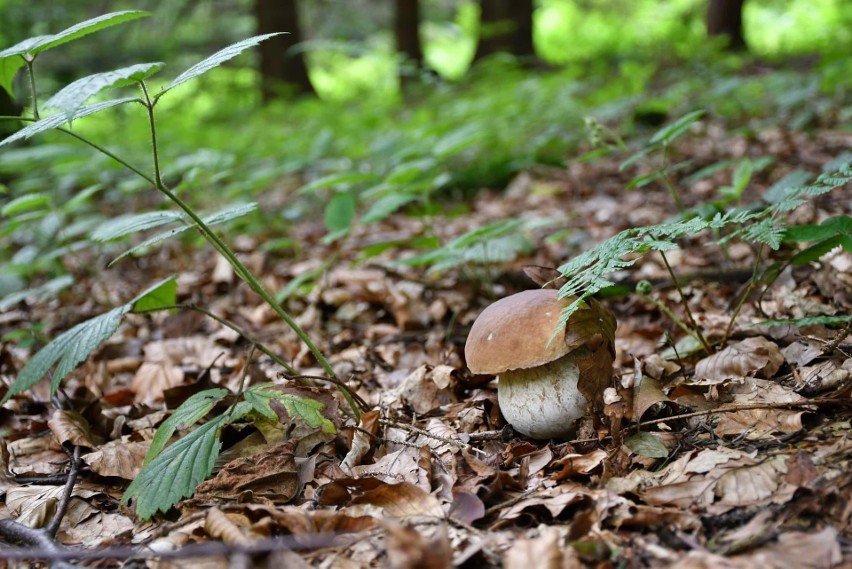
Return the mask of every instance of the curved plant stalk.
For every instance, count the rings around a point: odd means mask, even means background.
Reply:
[[[144,98],[138,100],[147,110],[151,135],[154,170],[154,177],[148,175],[114,153],[81,135],[63,127],[57,129],[70,135],[116,161],[145,180],[177,206],[190,218],[204,238],[231,264],[238,276],[247,283],[252,290],[291,328],[307,347],[328,376],[328,379],[340,387],[342,384],[328,361],[306,333],[298,324],[281,306],[239,259],[233,251],[196,213],[191,207],[165,185],[162,180],[159,159],[154,111],[156,100],[151,100],[144,82],[140,82]],[[348,389],[341,389],[341,393],[346,400],[356,418],[360,418],[361,410]],[[38,118],[14,116],[1,116],[0,120],[17,120],[29,122],[36,122]],[[292,367],[282,364],[292,374]],[[38,112],[34,103],[33,112]],[[284,362],[278,358],[277,363]]]
[[[693,316],[682,288],[679,280],[673,269],[669,263],[663,251],[659,251],[666,268],[670,275],[678,292],[687,317],[694,331],[692,334],[701,344],[708,355],[714,352],[698,326]]]
[[[144,82],[140,82],[144,98],[143,103],[147,110],[152,146],[152,153],[154,172],[154,184],[155,188],[181,209],[194,223],[202,235],[232,266],[239,277],[244,280],[255,293],[274,310],[277,315],[291,328],[308,348],[329,377],[337,379],[336,373],[327,360],[310,338],[298,324],[275,300],[259,281],[239,259],[233,251],[196,213],[190,206],[163,184],[161,175],[154,109],[157,100],[152,100]],[[360,417],[360,411],[357,405],[346,395],[356,419]]]

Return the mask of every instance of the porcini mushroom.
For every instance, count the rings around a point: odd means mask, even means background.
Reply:
[[[469,369],[476,374],[493,374],[498,376],[498,401],[503,415],[516,431],[537,439],[569,437],[576,429],[578,420],[586,414],[590,403],[577,386],[581,370],[588,367],[589,349],[578,349],[578,343],[566,342],[566,325],[558,331],[562,309],[573,299],[559,299],[557,291],[552,289],[536,289],[518,293],[499,300],[486,308],[474,322],[465,345],[465,355]],[[601,309],[608,319],[612,319],[605,309]],[[612,359],[608,362],[610,375]]]

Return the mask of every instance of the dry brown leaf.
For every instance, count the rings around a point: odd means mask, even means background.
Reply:
[[[408,405],[418,414],[426,414],[443,405],[458,401],[452,389],[455,384],[452,374],[455,370],[451,368],[447,371],[448,366],[438,366],[434,368],[430,366],[420,366],[407,376],[400,386],[399,393],[402,401]]]
[[[598,449],[586,454],[569,454],[553,462],[552,466],[562,467],[560,471],[551,477],[555,480],[562,480],[571,476],[579,474],[586,475],[599,466],[607,458],[607,452],[602,449]]]
[[[804,411],[767,408],[768,409],[745,409],[740,411],[720,413],[714,431],[720,435],[733,435],[738,436],[742,434],[752,440],[762,438],[775,433],[786,433],[797,432],[802,429],[802,418]],[[805,398],[786,387],[772,381],[748,377],[743,379],[742,383],[732,386],[733,404],[746,406],[760,404],[805,402]]]
[[[63,544],[72,544],[82,547],[92,549],[102,548],[107,544],[111,544],[128,537],[133,533],[135,526],[133,520],[122,514],[98,512],[98,513],[76,524],[63,524],[57,537]]]
[[[835,528],[829,526],[816,533],[794,532],[781,533],[777,541],[741,556],[732,557],[733,562],[744,561],[752,564],[753,568],[762,568],[770,567],[778,569],[824,568],[836,566],[843,561],[838,532]]]
[[[388,533],[386,550],[390,567],[397,569],[447,569],[453,566],[452,561],[453,553],[447,534],[446,526],[442,525],[434,526],[431,531],[422,528],[416,529],[387,523],[383,525]]]
[[[93,471],[102,476],[121,478],[127,480],[134,480],[141,469],[146,454],[150,445],[150,441],[138,442],[131,442],[127,436],[119,440],[111,441],[102,446],[95,451],[82,456],[82,460],[91,467]]]
[[[350,450],[344,458],[340,465],[342,469],[349,471],[355,466],[359,465],[366,454],[371,450],[372,438],[377,433],[379,412],[375,410],[366,412],[362,415],[359,424],[359,428],[354,431]]]
[[[511,505],[500,511],[499,520],[512,520],[522,515],[527,508],[544,507],[554,519],[560,515],[568,506],[595,496],[595,491],[591,491],[580,485],[571,483],[563,483],[561,485],[538,492]]]
[[[754,376],[769,378],[773,376],[784,362],[784,358],[776,344],[762,337],[753,337],[729,346],[720,352],[707,357],[698,362],[695,369],[695,377],[696,381],[709,380],[717,381],[735,378]]]
[[[139,367],[131,381],[131,388],[135,394],[135,402],[151,405],[161,401],[165,390],[181,384],[185,375],[180,367],[163,361],[157,362],[145,362]]]
[[[416,516],[443,517],[444,511],[436,498],[414,484],[406,482],[395,484],[389,484],[374,478],[349,479],[337,480],[323,486],[319,491],[319,503],[323,505],[332,505],[345,506],[345,511],[348,515],[356,517],[360,516],[387,517],[403,519]]]
[[[57,441],[63,444],[67,443],[73,446],[79,446],[89,448],[96,448],[100,440],[91,430],[88,422],[83,416],[76,412],[58,409],[54,411],[48,424]]]
[[[207,511],[207,515],[205,521],[205,530],[213,539],[221,539],[225,544],[242,546],[249,545],[251,541],[231,518],[216,507],[212,507]]]
[[[249,491],[253,496],[279,503],[287,502],[295,497],[299,489],[298,482],[298,474],[293,451],[298,441],[290,440],[271,447],[257,454],[230,462],[213,478],[204,482],[198,486],[195,495],[195,500],[222,499],[236,499]]]
[[[538,569],[580,569],[584,566],[576,552],[573,548],[562,544],[562,540],[558,530],[552,527],[542,527],[540,531],[541,535],[533,539],[521,539],[514,542],[503,558],[503,568],[508,569],[530,569],[533,565]]]

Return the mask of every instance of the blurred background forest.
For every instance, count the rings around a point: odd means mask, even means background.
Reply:
[[[194,192],[202,206],[258,198],[266,207],[238,221],[237,229],[260,234],[267,248],[298,254],[299,240],[287,234],[289,225],[321,212],[329,241],[395,213],[464,215],[466,199],[479,188],[502,188],[518,173],[537,165],[558,167],[594,156],[584,119],[591,117],[628,140],[699,108],[725,127],[748,136],[772,124],[802,130],[850,123],[852,113],[848,104],[852,63],[852,4],[843,0],[796,2],[777,0],[545,0],[520,2],[435,0],[357,1],[182,0],[93,1],[0,0],[0,45],[7,47],[31,35],[51,33],[109,10],[144,9],[154,16],[95,34],[39,56],[36,88],[45,98],[79,77],[145,61],[167,61],[166,69],[151,81],[154,87],[222,47],[259,32],[289,31],[174,93],[160,105],[161,141],[168,179],[180,192]],[[19,292],[32,277],[65,275],[67,269],[58,262],[63,250],[89,247],[92,231],[114,212],[162,207],[112,160],[92,153],[57,133],[41,138],[46,144],[0,152],[0,180],[6,200],[41,191],[40,199],[5,209],[0,251],[9,262],[0,283],[0,296]],[[113,119],[76,121],[74,128],[145,165],[149,151],[145,117],[130,106],[109,111]],[[25,73],[18,73],[14,84],[16,101],[4,100],[5,114],[26,113],[30,98]],[[406,240],[416,250],[435,249],[450,237]]]

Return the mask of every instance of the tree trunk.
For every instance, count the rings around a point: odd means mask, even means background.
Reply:
[[[501,51],[506,51],[509,44],[509,35],[498,27],[508,18],[506,0],[480,0],[480,23],[478,43],[474,57],[474,62]]]
[[[401,85],[404,89],[424,68],[424,58],[419,34],[420,8],[419,0],[395,0],[395,34],[397,50],[404,58],[399,67]]]
[[[725,35],[728,39],[728,49],[737,51],[747,49],[743,33],[742,15],[744,0],[709,0],[707,15],[707,32],[709,36]]]
[[[282,95],[282,86],[288,86],[298,95],[314,95],[315,91],[310,80],[303,53],[291,49],[302,41],[302,36],[299,21],[297,0],[255,0],[255,9],[258,33],[289,32],[272,38],[260,44],[260,68],[262,80],[261,87],[264,103]]]
[[[420,8],[419,0],[396,0],[395,23],[396,48],[409,61],[416,64],[419,69],[423,66],[423,53],[419,35]]]
[[[535,51],[533,41],[533,0],[513,0],[509,2],[508,17],[513,21],[514,27],[512,38],[511,51],[514,55],[524,58],[530,58],[535,56]]]
[[[480,32],[474,62],[498,52],[507,52],[522,58],[529,58],[535,55],[533,40],[533,16],[534,0],[480,0]]]

